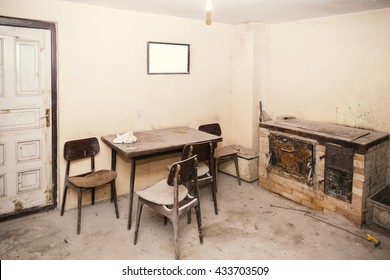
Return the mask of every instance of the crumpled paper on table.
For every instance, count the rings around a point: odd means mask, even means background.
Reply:
[[[121,134],[117,134],[117,136],[113,141],[113,143],[117,144],[124,143],[132,143],[136,141],[137,139],[136,135],[135,137],[132,131]]]

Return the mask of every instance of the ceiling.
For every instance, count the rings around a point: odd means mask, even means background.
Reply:
[[[307,19],[359,12],[386,8],[390,8],[390,0],[213,0],[213,22],[229,24],[236,24],[248,22],[259,22],[271,24],[303,20]],[[206,0],[64,0],[67,1],[127,10],[199,20],[204,20],[205,14],[204,9]]]

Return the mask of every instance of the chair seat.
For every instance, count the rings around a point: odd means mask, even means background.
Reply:
[[[217,147],[214,151],[214,158],[218,159],[222,158],[236,155],[238,152],[238,151],[230,147],[226,146],[224,147]]]
[[[173,186],[168,185],[165,178],[155,184],[142,190],[137,191],[136,194],[141,198],[159,205],[173,205],[174,199],[173,193],[174,189]],[[186,197],[188,193],[188,189],[183,185],[178,185],[178,202],[181,202]]]
[[[69,177],[68,180],[70,183],[76,186],[84,188],[93,188],[107,184],[114,180],[117,176],[116,172],[112,170],[98,170],[100,171],[93,172],[85,176],[79,176]]]
[[[209,173],[209,167],[203,162],[199,163],[198,162],[197,173],[197,177],[201,177]]]
[[[198,162],[197,171],[197,177],[201,177],[209,173],[209,167],[203,162],[199,163]],[[169,171],[172,165],[167,165],[167,169],[168,167]]]

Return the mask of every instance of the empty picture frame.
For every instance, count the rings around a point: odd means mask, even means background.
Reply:
[[[157,42],[147,42],[147,74],[190,74],[190,45],[188,44],[169,43]]]

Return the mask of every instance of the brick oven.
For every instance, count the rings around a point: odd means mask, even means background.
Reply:
[[[310,208],[322,211],[331,211],[341,214],[358,226],[362,226],[365,220],[366,204],[368,198],[387,184],[387,173],[389,141],[389,134],[385,133],[338,125],[320,123],[288,117],[271,121],[261,122],[259,130],[259,186]]]

